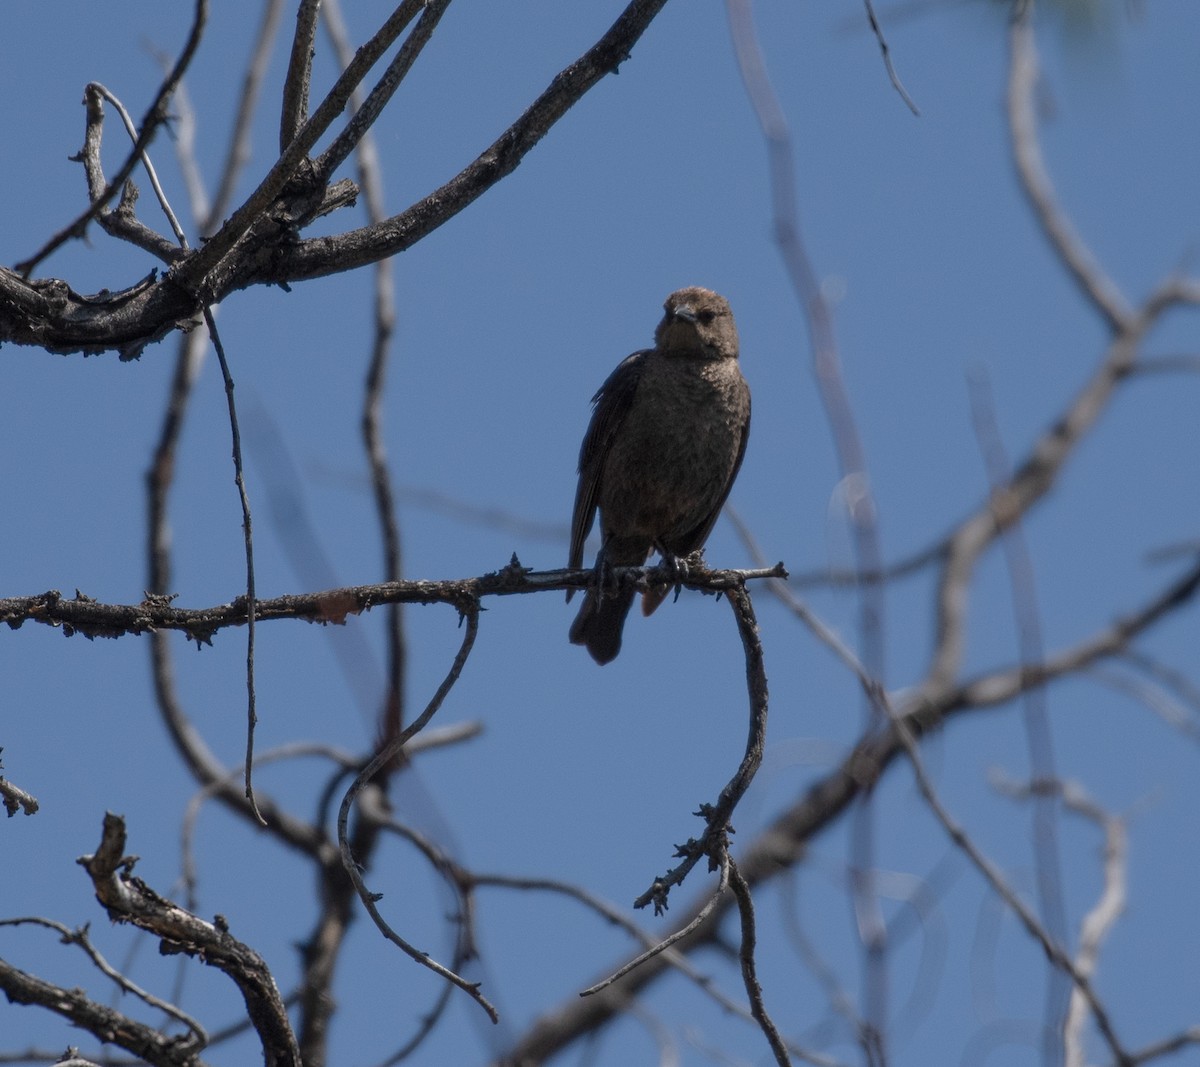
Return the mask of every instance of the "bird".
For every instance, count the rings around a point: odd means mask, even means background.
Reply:
[[[744,457],[749,432],[751,404],[749,388],[740,372],[737,330],[728,300],[709,289],[687,286],[667,297],[653,348],[635,352],[619,364],[592,398],[593,412],[580,449],[568,567],[582,567],[584,544],[599,510],[602,541],[596,563],[596,576],[568,633],[571,643],[585,646],[598,665],[613,661],[620,651],[624,624],[634,598],[634,589],[605,589],[611,567],[644,565],[652,550],[679,573],[683,558],[701,551],[729,494]],[[667,596],[666,589],[643,594],[643,614],[650,615]]]

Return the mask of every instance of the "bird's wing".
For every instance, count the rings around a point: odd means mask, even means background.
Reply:
[[[747,445],[751,418],[751,400],[747,389],[747,401],[746,418],[742,431],[737,456],[719,498],[710,513],[691,531],[685,536],[680,538],[679,542],[683,547],[683,554],[688,554],[703,547],[724,506],[742,464]]]
[[[592,398],[594,410],[581,447],[578,466],[579,478],[573,513],[570,552],[568,566],[575,569],[582,566],[584,544],[593,524],[597,502],[601,472],[613,438],[629,411],[640,379],[647,350],[632,354],[620,363]]]

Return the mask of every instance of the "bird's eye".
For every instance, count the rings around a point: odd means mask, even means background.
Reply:
[[[716,316],[715,312],[708,310],[703,310],[698,313],[697,318],[702,324],[707,325],[712,323]]]

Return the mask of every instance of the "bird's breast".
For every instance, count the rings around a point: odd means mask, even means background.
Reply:
[[[650,543],[666,544],[676,551],[692,551],[700,545],[672,545],[709,517],[726,489],[737,461],[749,407],[748,391],[735,361],[696,361],[656,355],[645,368],[628,413],[612,443],[601,474],[599,500],[606,537],[644,538]]]

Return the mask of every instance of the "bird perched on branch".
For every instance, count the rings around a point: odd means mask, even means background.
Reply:
[[[620,650],[623,625],[635,597],[632,589],[607,590],[609,567],[642,566],[654,549],[672,566],[703,547],[729,493],[745,452],[750,420],[750,393],[738,365],[738,337],[729,304],[721,295],[692,286],[670,294],[664,305],[664,316],[655,332],[655,348],[633,353],[616,368],[593,398],[594,411],[581,447],[578,485],[573,514],[569,567],[581,568],[584,544],[599,508],[602,542],[597,562],[597,575],[570,630],[571,643],[584,645],[599,665],[613,660]],[[667,595],[657,591],[643,595],[643,614],[650,615]]]

